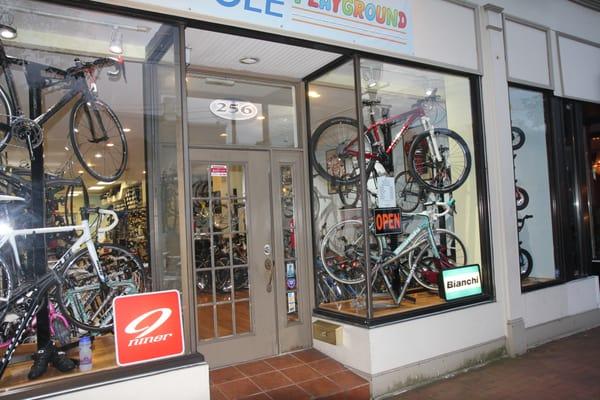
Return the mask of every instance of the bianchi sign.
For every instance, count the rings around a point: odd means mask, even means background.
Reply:
[[[442,271],[443,293],[443,297],[447,300],[453,300],[483,293],[482,292],[482,288],[480,268],[479,265],[471,265],[467,266],[448,269]]]

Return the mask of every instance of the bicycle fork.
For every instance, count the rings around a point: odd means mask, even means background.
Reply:
[[[427,137],[427,141],[430,153],[433,154],[437,162],[442,162],[443,160],[442,156],[440,152],[437,144],[437,140],[435,136],[435,131],[434,127],[431,123],[429,118],[425,116],[421,116],[421,122],[423,127],[425,131],[429,132],[429,136]]]

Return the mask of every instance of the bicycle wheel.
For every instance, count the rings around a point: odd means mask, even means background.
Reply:
[[[438,291],[438,277],[440,272],[444,269],[451,268],[455,266],[465,265],[467,262],[467,256],[466,247],[457,235],[450,231],[442,229],[433,229],[433,235],[440,258],[435,257],[428,240],[424,238],[423,244],[409,254],[410,266],[413,261],[416,266],[414,274],[415,280],[423,287],[429,290]],[[406,274],[406,270],[402,271]]]
[[[424,132],[418,135],[413,141],[409,151],[409,169],[411,174],[419,184],[428,190],[438,193],[450,192],[460,187],[468,177],[471,167],[471,155],[467,145],[463,138],[455,132],[447,129],[437,128],[434,132],[434,137],[441,160],[437,160],[430,147],[430,132]]]
[[[520,275],[521,279],[527,278],[530,274],[532,270],[533,266],[533,262],[531,254],[525,249],[519,247],[519,259]]]
[[[84,169],[93,177],[103,182],[112,182],[118,179],[125,170],[127,162],[127,144],[125,134],[118,118],[108,105],[99,100],[87,101],[82,98],[76,103],[71,112],[70,121],[70,140],[76,156]]]
[[[518,211],[525,209],[528,205],[529,201],[529,197],[527,191],[521,187],[517,186],[515,186],[516,203],[516,207]]]
[[[360,199],[361,194],[360,187],[360,182],[353,183],[341,184],[338,187],[338,194],[341,201],[346,208],[352,208],[356,207]]]
[[[313,165],[318,174],[334,184],[342,184],[356,182],[360,177],[358,157],[359,152],[358,133],[358,121],[345,117],[337,117],[327,120],[316,129],[311,138],[311,156]],[[370,134],[365,134],[365,142],[366,170],[368,176],[375,166],[375,158],[371,157],[372,151]]]
[[[13,290],[13,284],[12,277],[10,273],[9,269],[4,260],[0,258],[0,324],[2,324],[7,313]]]
[[[423,190],[416,181],[410,174],[408,171],[403,171],[396,175],[395,180],[395,185],[397,205],[404,212],[413,212],[419,207],[423,194]]]
[[[332,278],[339,282],[346,284],[357,284],[365,281],[366,275],[364,247],[364,235],[362,222],[357,220],[347,220],[334,225],[326,234],[322,242],[320,252],[323,268]],[[369,238],[370,258],[377,259],[382,252],[382,245],[379,239],[370,231]]]
[[[106,332],[111,330],[113,326],[112,313],[112,300],[118,296],[143,292],[145,279],[142,263],[137,257],[122,247],[112,244],[100,244],[95,247],[99,257],[101,271],[107,281],[102,283],[92,263],[88,249],[83,249],[70,259],[63,273],[63,282],[58,287],[58,303],[62,313],[76,326],[87,331],[98,332]]]
[[[7,95],[0,86],[0,151],[5,149],[12,136],[11,125],[13,115],[11,105]]]
[[[518,127],[512,126],[511,128],[512,144],[512,148],[513,150],[517,150],[521,148],[524,144],[525,142],[525,134],[523,130]]]

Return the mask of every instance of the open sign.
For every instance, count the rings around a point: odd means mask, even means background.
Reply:
[[[401,208],[379,208],[374,210],[374,215],[375,235],[385,235],[402,233],[401,216]]]

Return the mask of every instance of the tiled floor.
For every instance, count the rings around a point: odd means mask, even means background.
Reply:
[[[211,400],[232,400],[236,399],[269,400],[339,399],[354,400],[366,400],[370,398],[369,382],[353,373],[336,361],[313,349],[309,349],[280,356],[214,370],[210,372],[211,388]]]

